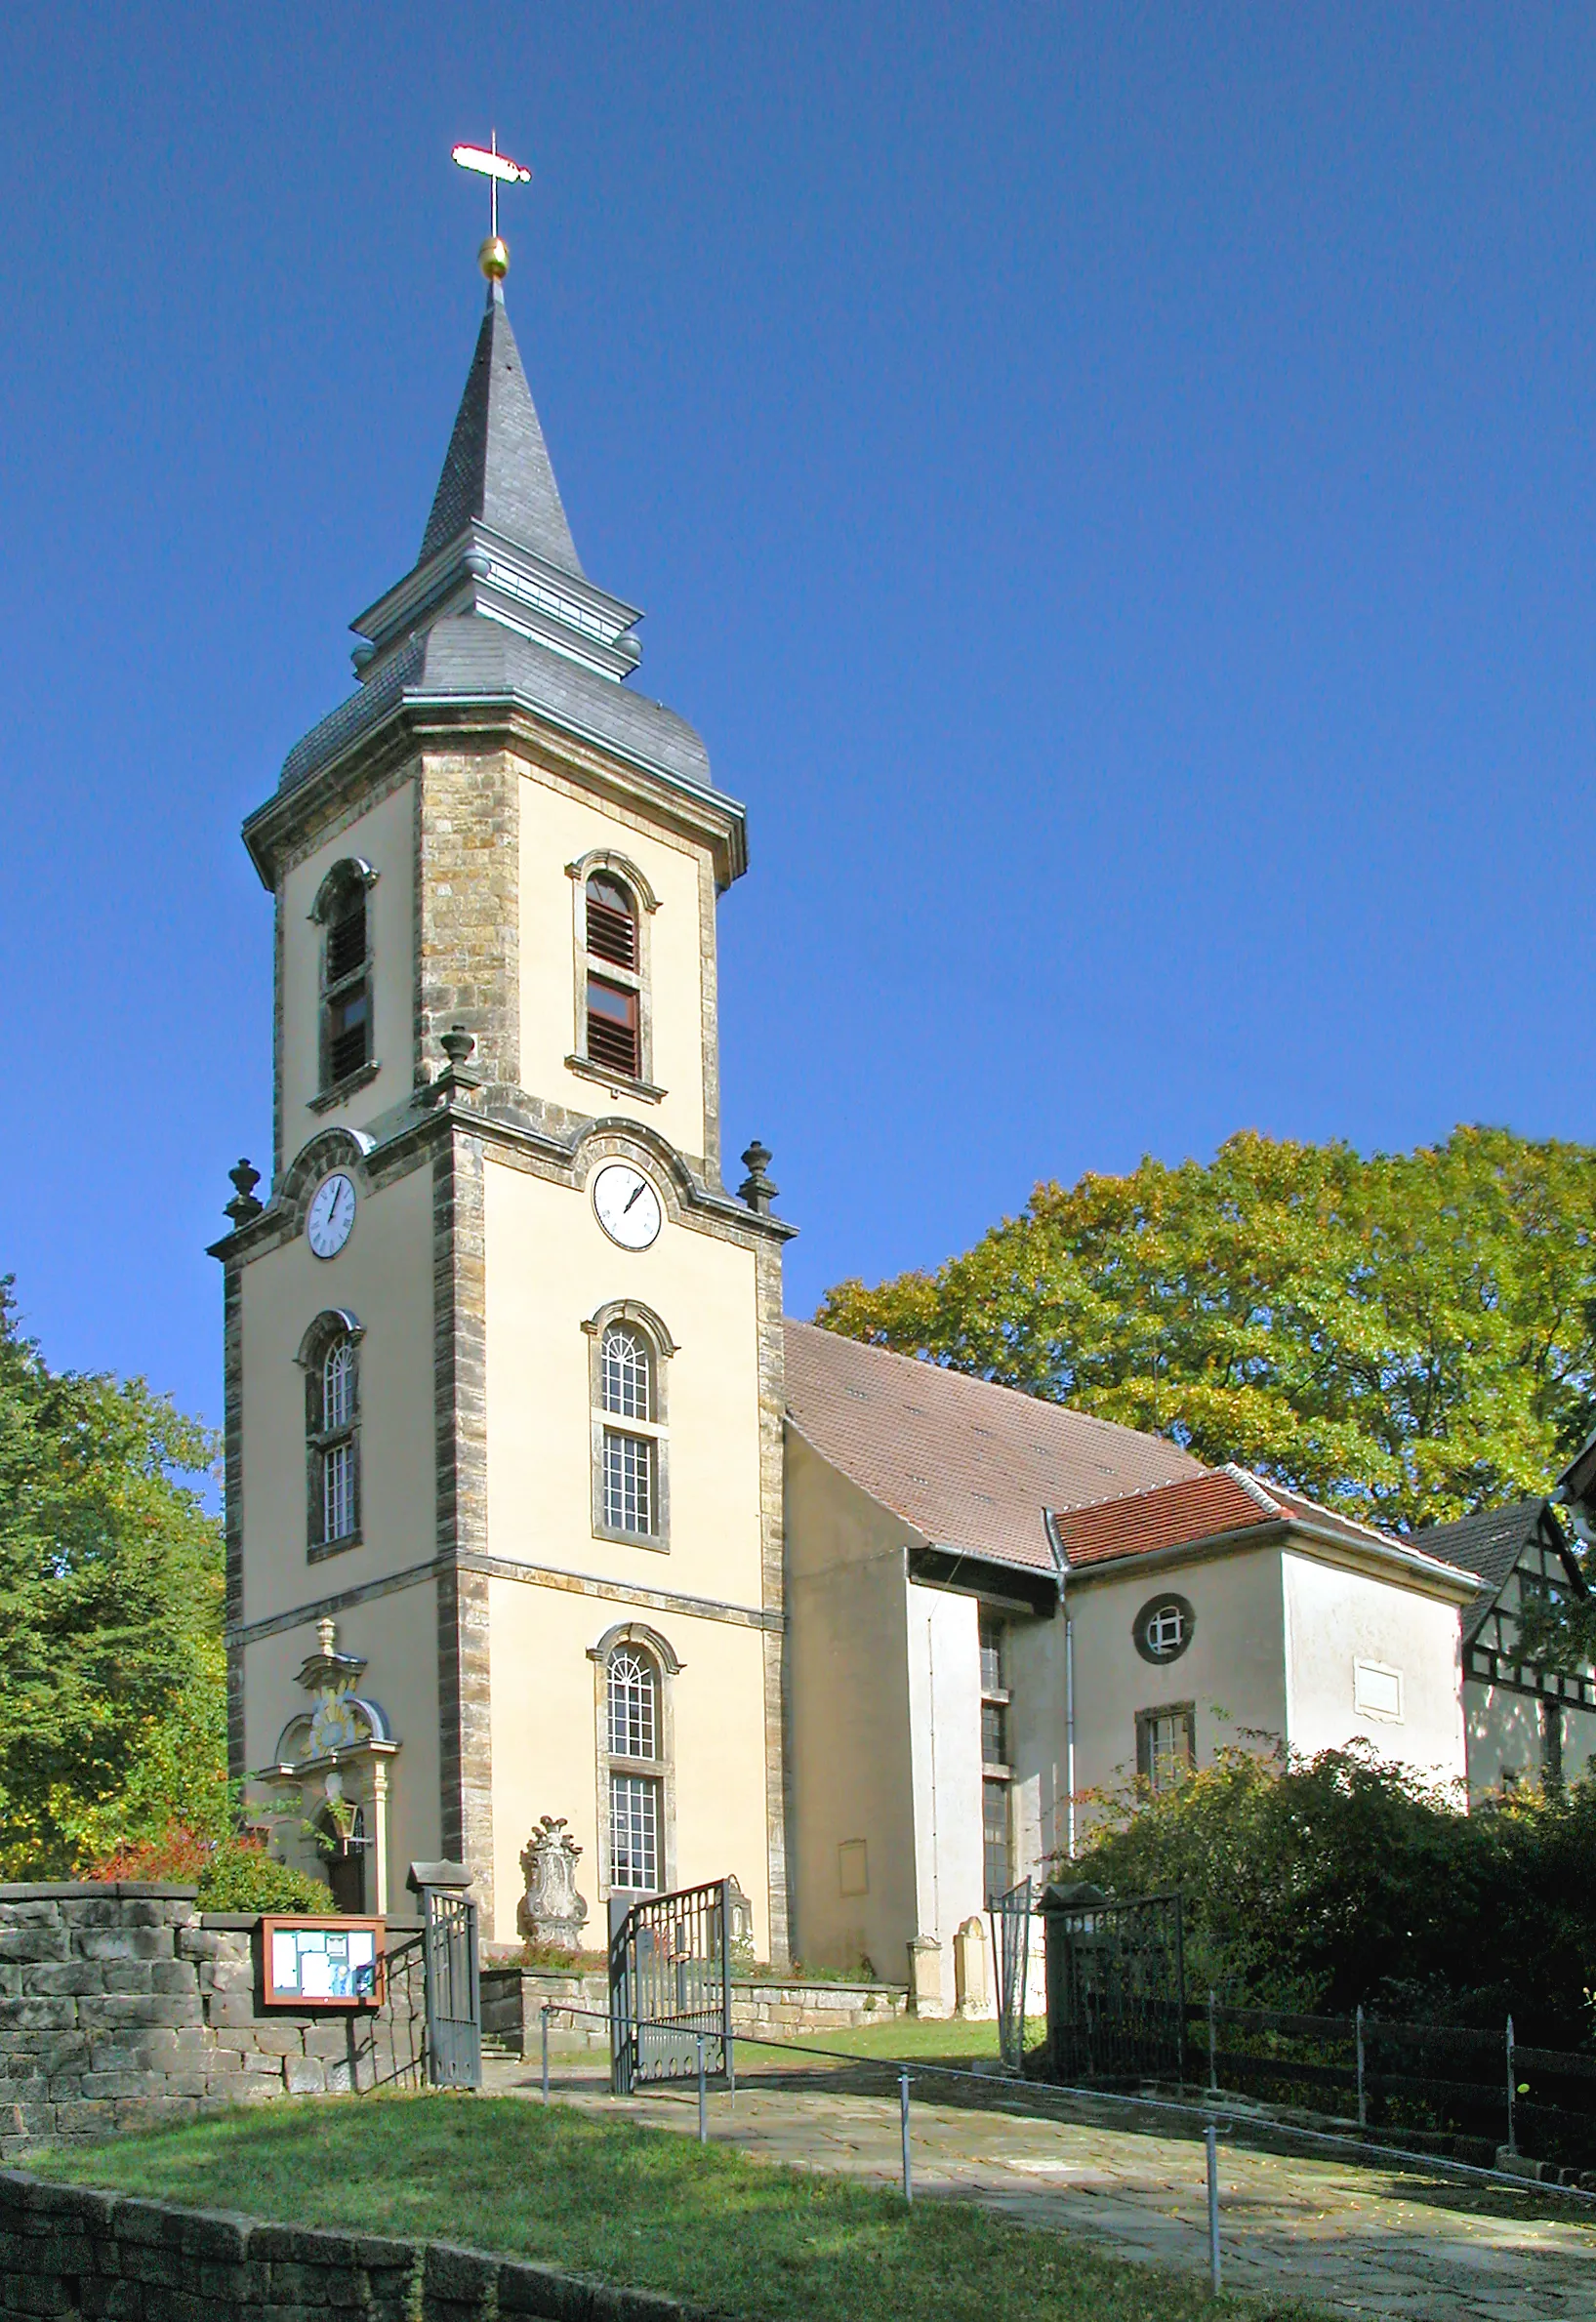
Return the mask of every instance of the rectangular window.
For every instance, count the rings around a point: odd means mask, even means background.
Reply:
[[[1195,1764],[1195,1704],[1185,1703],[1136,1713],[1137,1774],[1155,1792],[1166,1791],[1187,1775]]]
[[[329,1084],[336,1083],[365,1064],[368,1056],[369,1010],[366,987],[362,981],[327,1003],[327,1061]]]
[[[603,1493],[605,1526],[610,1529],[651,1536],[655,1528],[654,1442],[606,1428],[603,1435]]]
[[[362,890],[328,929],[325,978],[328,988],[336,985],[364,966],[367,953],[365,897]]]
[[[611,1776],[610,1885],[622,1890],[657,1892],[659,1888],[659,1782],[646,1776],[615,1773]]]
[[[979,1625],[980,1681],[983,1693],[991,1694],[1004,1691],[1003,1633],[1002,1625],[983,1616]]]
[[[1006,1781],[987,1779],[982,1784],[984,1879],[988,1906],[1012,1886],[1009,1830],[1009,1786]]]
[[[352,1442],[345,1441],[330,1446],[322,1453],[322,1482],[323,1546],[345,1538],[355,1531],[354,1448]]]
[[[638,1069],[638,994],[593,975],[588,980],[588,1048],[589,1060],[635,1079]]]
[[[985,1700],[981,1710],[982,1760],[985,1765],[1009,1765],[1007,1737],[1007,1713],[1004,1704]]]

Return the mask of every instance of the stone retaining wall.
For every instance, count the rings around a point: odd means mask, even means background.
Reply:
[[[42,2139],[86,2138],[193,2111],[207,2101],[416,2083],[424,2034],[418,1928],[390,1924],[388,1994],[378,2010],[344,2013],[257,2007],[253,1916],[200,1915],[192,1888],[128,1882],[0,1887],[0,2158],[10,2158]]]
[[[369,2322],[483,2322],[490,2316],[538,2315],[558,2322],[694,2322],[700,2310],[655,2293],[606,2286],[540,2264],[512,2261],[445,2245],[290,2227],[43,2180],[17,2172],[0,2171],[0,2313],[156,2322],[291,2322],[324,2313],[360,2314]]]

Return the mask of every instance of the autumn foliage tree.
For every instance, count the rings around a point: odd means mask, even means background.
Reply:
[[[830,1328],[1173,1438],[1209,1463],[1233,1460],[1361,1517],[1405,1529],[1542,1490],[1596,1419],[1596,1149],[1462,1126],[1435,1147],[1364,1159],[1346,1144],[1308,1145],[1237,1134],[1207,1163],[1144,1161],[1133,1173],[1038,1185],[1024,1208],[933,1274],[911,1272],[873,1287],[848,1280],[826,1293],[815,1320]]]

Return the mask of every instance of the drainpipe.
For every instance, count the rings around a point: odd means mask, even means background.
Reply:
[[[1067,1851],[1068,1858],[1073,1861],[1076,1855],[1076,1762],[1074,1636],[1073,1619],[1066,1607],[1065,1620],[1066,1706]]]

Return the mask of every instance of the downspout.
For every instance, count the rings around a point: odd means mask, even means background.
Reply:
[[[1052,1511],[1044,1510],[1044,1529],[1056,1568],[1060,1606],[1064,1614],[1066,1699],[1066,1858],[1074,1861],[1077,1850],[1075,1680],[1073,1617],[1070,1610],[1067,1592],[1068,1565],[1057,1532]],[[1057,1825],[1055,1813],[1055,1841]]]
[[[1074,1636],[1073,1617],[1065,1601],[1066,1722],[1067,1837],[1067,1856],[1071,1861],[1075,1860],[1077,1848],[1076,1815],[1076,1767]]]

